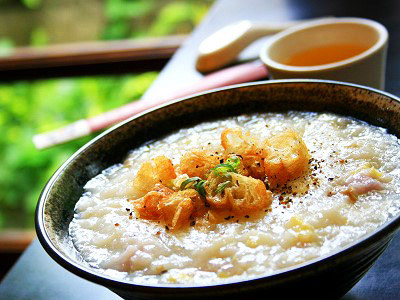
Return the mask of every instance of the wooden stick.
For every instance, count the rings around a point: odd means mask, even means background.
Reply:
[[[22,252],[32,241],[36,237],[35,230],[29,230],[7,229],[0,232],[0,252],[4,253],[7,252]]]
[[[27,47],[16,48],[11,54],[0,58],[0,71],[40,68],[76,65],[87,65],[107,62],[136,61],[170,57],[183,42],[187,36],[178,34],[177,36],[170,36],[162,38],[149,38],[132,40],[110,41],[104,42],[98,41],[53,45],[41,48]]]

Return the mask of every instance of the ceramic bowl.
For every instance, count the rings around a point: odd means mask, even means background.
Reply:
[[[45,186],[38,203],[36,214],[36,230],[41,243],[49,255],[63,267],[81,277],[104,286],[125,298],[143,299],[228,298],[258,297],[263,296],[275,298],[336,298],[345,294],[367,271],[387,246],[400,224],[400,215],[385,224],[372,233],[338,251],[311,261],[267,275],[245,280],[209,285],[180,285],[176,284],[140,285],[127,281],[114,279],[104,275],[87,265],[75,250],[69,238],[68,227],[74,213],[74,207],[81,195],[86,182],[106,168],[122,161],[129,151],[145,142],[162,136],[184,126],[189,126],[207,120],[250,112],[284,111],[289,110],[327,111],[355,117],[386,129],[400,138],[400,103],[398,98],[387,93],[361,86],[332,81],[312,80],[280,80],[238,85],[215,90],[172,102],[136,116],[112,128],[94,139],[79,150],[61,166]]]

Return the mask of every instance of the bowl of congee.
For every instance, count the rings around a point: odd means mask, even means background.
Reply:
[[[44,188],[37,207],[36,228],[40,242],[51,257],[62,266],[77,275],[108,288],[122,297],[135,299],[234,298],[261,296],[276,298],[338,298],[350,290],[381,254],[395,234],[400,222],[400,103],[397,97],[381,91],[357,85],[332,81],[298,79],[260,82],[227,87],[174,101],[136,116],[112,128],[94,139],[79,150],[60,167]]]

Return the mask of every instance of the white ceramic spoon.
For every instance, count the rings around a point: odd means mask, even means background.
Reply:
[[[293,21],[274,23],[270,22],[264,23],[245,20],[225,26],[202,41],[199,47],[196,65],[197,70],[201,72],[209,72],[220,68],[232,62],[244,48],[257,39],[269,35],[279,32],[288,28],[314,19],[308,19],[306,20]],[[333,17],[318,18],[321,19],[328,19]]]

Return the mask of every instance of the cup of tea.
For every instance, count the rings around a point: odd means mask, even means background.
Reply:
[[[333,18],[308,22],[288,29],[277,34],[267,41],[261,50],[260,58],[267,67],[272,79],[297,78],[313,78],[343,81],[364,85],[384,90],[385,78],[386,55],[388,40],[388,33],[385,27],[379,23],[371,20],[359,18]]]

